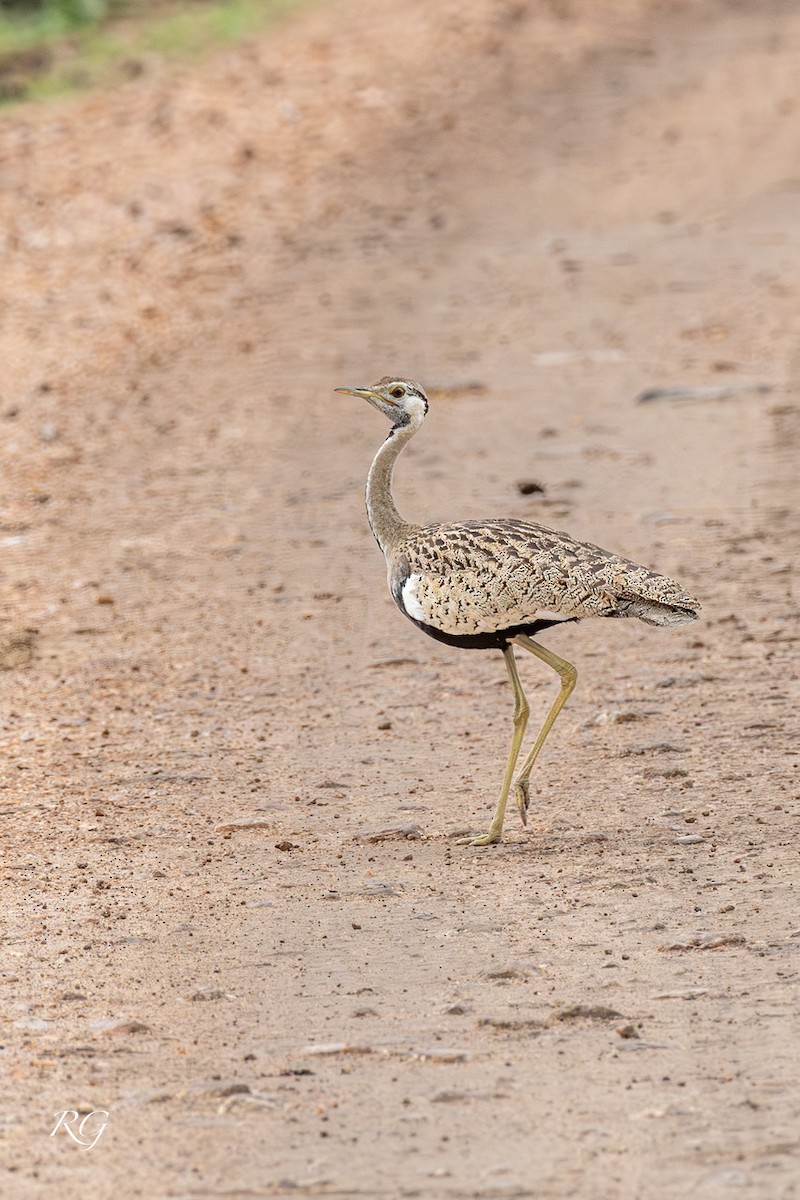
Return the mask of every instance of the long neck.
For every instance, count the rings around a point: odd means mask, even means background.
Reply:
[[[395,463],[405,446],[419,427],[418,423],[412,422],[407,425],[394,427],[374,458],[367,480],[366,489],[366,506],[371,529],[382,551],[386,554],[400,534],[409,527],[397,511],[391,492],[392,476]]]

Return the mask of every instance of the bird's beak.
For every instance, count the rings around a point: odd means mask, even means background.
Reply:
[[[337,387],[333,391],[343,394],[352,395],[364,399],[372,403],[376,402],[394,407],[399,407],[394,400],[375,392],[369,388],[357,388]]]

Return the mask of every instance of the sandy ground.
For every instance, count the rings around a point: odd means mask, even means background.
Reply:
[[[457,5],[369,0],[312,10],[261,40],[174,75],[153,68],[123,91],[6,112],[0,123],[0,410],[3,468],[0,514],[3,872],[3,1195],[17,1197],[374,1196],[781,1199],[800,1195],[797,614],[791,571],[797,554],[800,338],[800,12],[795,4],[465,0]],[[386,428],[376,413],[330,390],[392,372],[418,377],[432,392],[432,414],[399,470],[398,503],[410,519],[506,515],[550,523],[672,573],[703,599],[702,620],[672,632],[629,622],[588,622],[544,638],[578,665],[581,679],[537,769],[529,831],[511,813],[504,844],[482,851],[457,846],[458,834],[487,827],[510,735],[511,700],[499,654],[456,652],[422,637],[393,607],[363,510],[362,480]],[[59,1111],[108,1111],[108,1126],[88,1152],[52,1127]],[[536,719],[555,693],[555,678],[528,656],[521,666]],[[692,388],[689,398],[634,403],[649,388]]]

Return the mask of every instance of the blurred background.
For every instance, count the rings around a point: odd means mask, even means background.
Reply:
[[[302,5],[303,0],[4,0],[0,6],[0,102],[62,95],[77,88],[118,83],[136,78],[163,57],[178,59],[211,53],[264,27]]]

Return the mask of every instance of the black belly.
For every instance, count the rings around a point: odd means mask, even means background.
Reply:
[[[417,619],[409,617],[418,628],[431,637],[448,645],[465,648],[482,649],[504,649],[515,636],[523,633],[533,638],[544,629],[578,620],[579,618],[568,618],[564,620],[539,620],[531,623],[511,626],[494,632],[459,635],[447,633]]]

